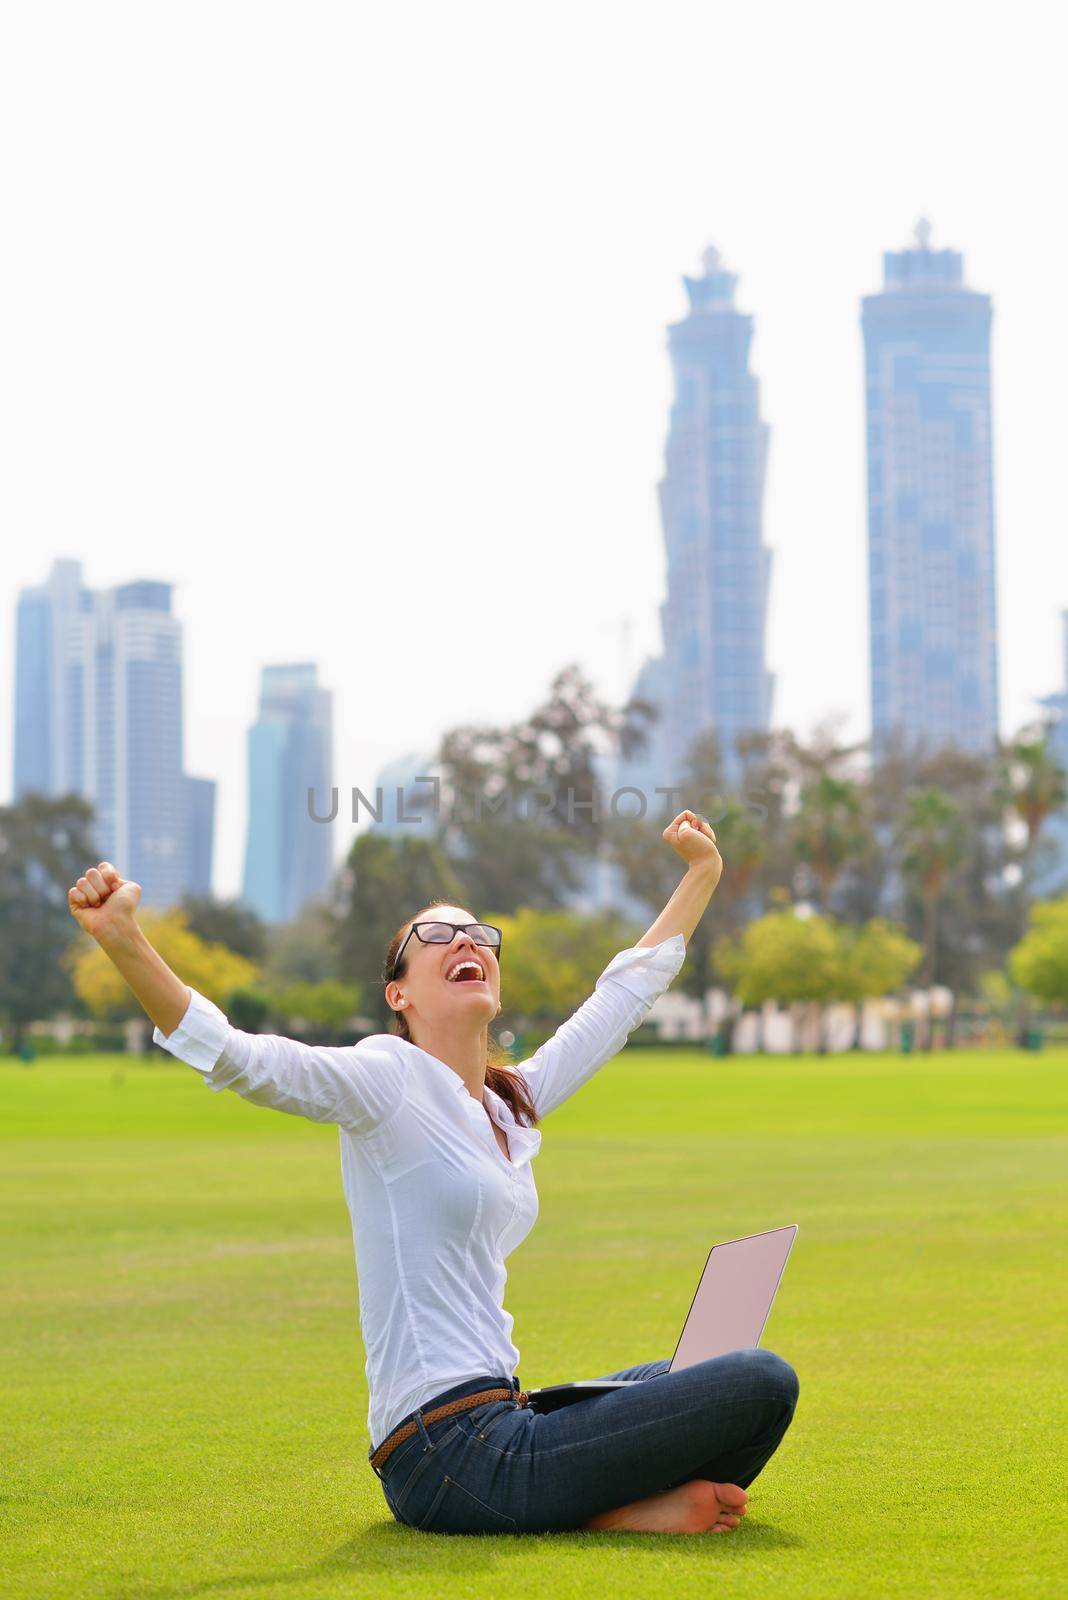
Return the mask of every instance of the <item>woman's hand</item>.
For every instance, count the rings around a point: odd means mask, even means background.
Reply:
[[[686,863],[688,869],[657,919],[637,943],[639,947],[653,947],[670,937],[680,934],[688,944],[718,884],[723,866],[713,830],[706,819],[689,810],[683,810],[663,831],[662,837]]]
[[[714,831],[706,819],[690,810],[684,810],[678,814],[663,832],[662,837],[690,867],[706,869],[712,877],[714,886],[719,880],[723,866]]]
[[[138,883],[124,880],[111,863],[103,862],[87,871],[68,892],[69,907],[78,924],[100,944],[143,1007],[152,1022],[168,1037],[175,1031],[188,1009],[192,991],[180,981],[144,936],[135,915],[142,894]]]
[[[69,909],[81,928],[102,944],[114,938],[127,936],[136,928],[135,915],[141,896],[141,888],[136,882],[123,880],[112,863],[102,862],[96,867],[91,867],[68,892]]]

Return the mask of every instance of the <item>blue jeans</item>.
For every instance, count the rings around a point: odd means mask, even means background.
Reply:
[[[522,1388],[519,1379],[489,1374],[445,1390],[412,1415],[417,1431],[393,1450],[379,1473],[387,1503],[396,1520],[419,1530],[446,1533],[507,1533],[561,1531],[582,1527],[592,1516],[697,1478],[748,1486],[776,1450],[794,1415],[800,1385],[793,1367],[772,1351],[754,1347],[738,1350],[670,1373],[668,1360],[648,1362],[603,1376],[618,1379],[649,1380],[540,1414],[511,1400],[492,1401],[426,1425],[421,1412],[486,1387]]]

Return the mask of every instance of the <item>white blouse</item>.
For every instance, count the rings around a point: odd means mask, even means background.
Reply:
[[[442,1391],[481,1375],[515,1376],[520,1354],[511,1337],[513,1318],[503,1307],[507,1255],[526,1237],[537,1215],[538,1201],[531,1164],[541,1144],[541,1131],[518,1125],[505,1101],[487,1086],[480,1105],[452,1067],[394,1034],[373,1034],[352,1047],[322,1047],[234,1029],[218,1007],[194,990],[180,1025],[168,1036],[155,1028],[154,1041],[202,1073],[210,1090],[230,1089],[259,1105],[339,1126],[344,1191],[352,1222],[369,1397],[368,1430],[375,1448],[401,1419]],[[613,957],[597,980],[594,992],[530,1058],[519,1064],[540,1118],[559,1106],[615,1054],[679,971],[686,953],[681,932],[652,947],[629,947]],[[499,1149],[490,1118],[505,1132],[511,1160]]]

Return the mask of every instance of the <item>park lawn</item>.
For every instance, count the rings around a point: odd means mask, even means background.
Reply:
[[[508,1292],[525,1386],[596,1374],[671,1353],[709,1245],[793,1221],[801,1226],[763,1342],[795,1366],[802,1390],[792,1429],[750,1491],[747,1517],[728,1535],[569,1534],[471,1538],[424,1535],[395,1523],[367,1461],[366,1399],[352,1248],[334,1131],[208,1091],[193,1071],[164,1057],[0,1061],[2,1332],[0,1596],[38,1600],[309,1600],[336,1596],[527,1597],[909,1597],[1062,1597],[1068,1593],[1068,1054],[1056,1052],[727,1059],[630,1049],[546,1121],[536,1168],[542,1214],[511,1262]]]

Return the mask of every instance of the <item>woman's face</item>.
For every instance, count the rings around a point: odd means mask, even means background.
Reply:
[[[408,939],[404,951],[404,972],[385,986],[386,1002],[407,1019],[410,1030],[415,1020],[428,1030],[440,1025],[452,1027],[461,1019],[477,1030],[495,1017],[500,1002],[500,970],[494,948],[476,943],[469,933],[454,933],[449,944],[424,943],[416,933]],[[413,921],[441,921],[456,924],[469,924],[479,921],[469,910],[453,906],[438,906],[420,913]],[[464,964],[475,962],[480,972]]]

